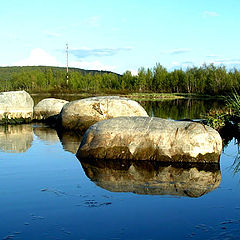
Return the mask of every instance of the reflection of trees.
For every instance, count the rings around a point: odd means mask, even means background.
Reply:
[[[218,101],[211,101],[191,99],[175,99],[177,100],[173,100],[151,101],[141,101],[141,105],[143,106],[150,116],[154,116],[156,117],[176,119],[176,120],[183,119],[198,119],[208,112],[213,108],[217,108],[221,107],[222,103]]]
[[[192,197],[199,197],[215,189],[219,186],[221,179],[219,164],[201,164],[203,165],[186,163],[166,163],[155,161],[139,161],[117,160],[105,160],[95,159],[89,160],[79,159],[86,174],[89,178],[99,186],[113,192],[131,192],[139,194],[164,195],[172,195]]]
[[[1,125],[0,128],[0,150],[6,152],[18,153],[27,151],[31,146],[33,139],[33,132],[32,125],[28,124],[25,124],[21,125]]]
[[[234,139],[234,141],[237,146],[237,151],[236,155],[234,159],[234,161],[232,165],[233,173],[236,174],[240,172],[240,153],[239,144],[239,140]]]
[[[234,145],[237,146],[237,150],[233,155],[234,161],[231,167],[233,169],[233,173],[235,174],[239,172],[240,172],[240,149],[239,147],[240,143],[240,139],[239,128],[237,124],[230,123],[221,128],[219,132],[222,138],[223,142],[223,152],[228,148],[230,143],[233,141]]]
[[[230,137],[227,142],[226,140],[223,151],[224,152],[225,148],[227,148],[230,142],[233,141],[235,146],[237,147],[237,151],[233,153],[235,154],[233,156],[234,160],[233,163],[231,167],[231,170],[232,168],[234,174],[238,174],[240,171],[240,146],[239,148],[240,144],[240,140],[239,135],[234,137],[233,136],[230,140]]]

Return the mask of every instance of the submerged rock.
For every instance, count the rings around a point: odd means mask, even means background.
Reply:
[[[149,160],[191,162],[218,162],[222,147],[222,140],[218,132],[209,127],[199,123],[183,121],[175,121],[151,117],[120,117],[99,122],[90,127],[84,135],[80,146],[77,153],[77,157],[82,158],[116,159]]]
[[[0,151],[14,153],[18,153],[25,152],[31,147],[33,139],[33,129],[31,124],[23,124],[21,125],[10,125],[0,126]]]
[[[139,194],[164,195],[170,195],[190,197],[199,197],[217,188],[221,181],[221,174],[219,164],[206,164],[174,163],[173,164],[153,161],[107,160],[109,161],[101,160],[92,160],[80,159],[81,164],[87,176],[97,185],[112,192],[131,192]]]
[[[0,124],[9,123],[19,123],[28,122],[32,120],[33,116],[33,109],[34,103],[32,98],[31,97],[27,92],[23,91],[11,91],[9,92],[1,92],[0,95]]]
[[[60,114],[60,119],[62,127],[66,129],[77,129],[81,131],[85,131],[88,127],[101,120],[113,118],[121,116],[148,116],[147,112],[144,109],[140,104],[135,101],[129,99],[116,96],[106,96],[102,97],[95,97],[89,98],[73,101],[65,105],[64,106]]]
[[[39,120],[46,120],[51,117],[52,118],[56,118],[61,111],[63,107],[68,101],[60,99],[51,98],[47,98],[42,100],[34,107],[33,112],[34,119]]]

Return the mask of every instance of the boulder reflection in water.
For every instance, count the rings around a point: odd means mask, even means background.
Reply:
[[[33,139],[33,130],[32,125],[28,124],[24,124],[20,125],[1,125],[0,128],[0,150],[4,152],[17,153],[25,152],[31,147]]]
[[[34,133],[37,137],[43,141],[48,144],[54,144],[60,141],[59,140],[56,130],[49,127],[49,126],[42,124],[38,124],[34,129]]]
[[[85,172],[88,177],[99,186],[107,190],[114,192],[131,192],[139,194],[162,195],[169,195],[191,197],[199,197],[217,188],[221,181],[221,174],[219,164],[203,164],[199,165],[191,163],[170,163],[147,161],[133,161],[99,160],[95,159],[89,160],[79,159]]]
[[[58,130],[57,134],[62,144],[64,150],[65,150],[74,154],[76,154],[77,151],[81,142],[82,138],[82,136],[72,131],[62,131]]]

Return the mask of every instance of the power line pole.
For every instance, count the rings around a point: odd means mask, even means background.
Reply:
[[[66,47],[67,58],[67,62],[66,75],[66,82],[68,86],[69,77],[68,74],[68,44],[67,42]]]

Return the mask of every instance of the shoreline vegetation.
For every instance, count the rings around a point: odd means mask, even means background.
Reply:
[[[240,95],[235,91],[230,95],[226,97],[225,98],[225,107],[221,109],[214,109],[210,110],[208,114],[204,117],[206,120],[206,124],[211,127],[217,130],[223,138],[227,141],[232,138],[235,137],[239,143],[240,123]]]
[[[52,92],[34,92],[29,94],[32,96],[37,96],[39,95],[47,97],[60,97],[60,98],[65,96],[69,97],[73,97],[79,96],[79,98],[84,98],[98,96],[106,96],[112,94],[117,95],[115,96],[125,97],[129,98],[133,100],[144,101],[155,101],[164,100],[185,99],[224,99],[224,96],[214,96],[198,94],[170,93],[141,93],[137,92],[129,93],[119,93],[113,92],[109,91],[111,92],[101,92],[103,93],[97,92],[88,92],[90,93],[84,92],[80,92],[82,93],[76,92],[71,92],[73,93],[65,92],[58,93]]]
[[[152,69],[139,68],[137,76],[132,75],[130,71],[127,71],[121,75],[116,73],[105,71],[86,70],[75,68],[69,68],[68,82],[66,75],[66,69],[62,67],[32,66],[18,67],[0,67],[0,91],[24,90],[30,93],[49,93],[53,94],[66,93],[111,94],[124,95],[131,95],[135,92],[134,97],[147,98],[153,98],[180,97],[217,97],[230,94],[233,89],[240,90],[240,72],[235,68],[228,71],[225,66],[216,66],[212,64],[208,65],[205,64],[199,67],[190,67],[185,70],[181,69],[177,69],[169,71],[158,62]],[[161,95],[162,93],[167,94],[174,94],[172,95]]]

